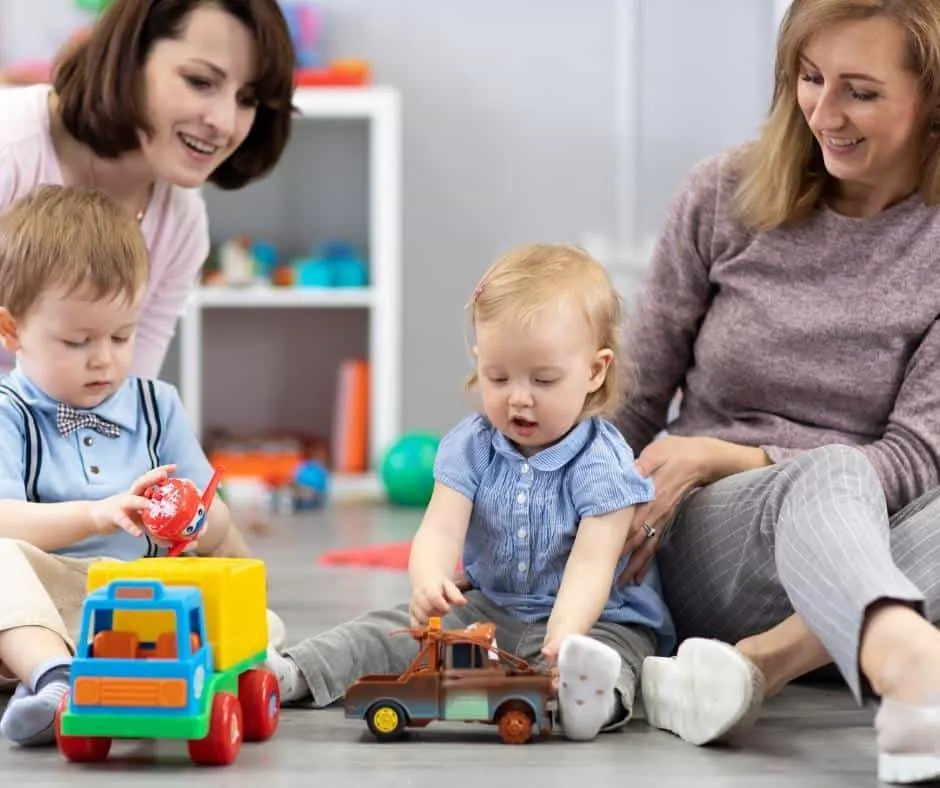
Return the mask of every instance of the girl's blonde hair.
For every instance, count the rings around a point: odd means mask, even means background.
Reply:
[[[831,181],[823,162],[822,153],[798,105],[797,96],[801,55],[808,41],[820,30],[835,23],[884,17],[900,25],[907,32],[909,69],[919,77],[925,105],[932,114],[923,131],[926,142],[928,133],[940,129],[940,118],[936,114],[940,98],[940,4],[935,0],[793,0],[782,21],[778,36],[773,97],[770,111],[759,138],[744,150],[740,162],[740,179],[735,197],[738,214],[750,229],[767,230],[804,217],[817,208]],[[933,146],[925,152],[920,189],[926,203],[940,203],[940,148]]]
[[[468,305],[472,329],[481,324],[510,315],[524,325],[545,309],[561,305],[572,306],[580,310],[595,339],[597,350],[611,349],[612,358],[602,386],[586,398],[581,418],[597,415],[612,416],[619,410],[624,388],[621,372],[623,364],[620,339],[622,315],[621,299],[604,267],[583,250],[574,246],[558,244],[533,244],[513,249],[496,261],[482,277]],[[475,370],[467,379],[467,388],[474,387],[478,380]]]

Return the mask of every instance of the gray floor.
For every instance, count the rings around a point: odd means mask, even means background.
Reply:
[[[400,743],[376,744],[361,723],[345,721],[340,710],[285,709],[277,736],[266,744],[245,746],[235,764],[223,769],[198,771],[201,785],[247,784],[263,780],[270,785],[293,785],[307,777],[316,785],[423,786],[434,788],[489,785],[508,786],[570,787],[573,780],[600,780],[603,786],[788,786],[804,788],[877,785],[871,711],[857,708],[847,692],[836,688],[793,686],[771,704],[757,726],[733,744],[719,748],[694,748],[635,719],[627,729],[586,744],[572,744],[559,739],[520,747],[501,745],[489,727],[434,725]],[[281,612],[291,637],[318,631],[374,606],[405,598],[406,582],[402,573],[355,569],[326,569],[317,566],[317,557],[324,549],[409,538],[418,520],[415,512],[345,507],[307,517],[284,519],[250,538],[258,554],[270,561],[271,607]],[[66,764],[56,750],[17,750],[0,743],[0,784],[58,785],[67,781],[73,785],[150,784],[193,775],[184,746],[172,743],[117,742],[106,765],[89,767]]]

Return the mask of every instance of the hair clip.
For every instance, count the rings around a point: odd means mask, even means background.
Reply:
[[[485,284],[485,280],[481,280],[474,291],[472,301],[475,302],[478,300],[484,289]]]

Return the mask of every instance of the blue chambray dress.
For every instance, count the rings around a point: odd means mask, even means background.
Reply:
[[[606,514],[654,499],[653,483],[636,472],[633,452],[614,425],[599,416],[580,421],[561,441],[526,459],[483,415],[475,414],[465,418],[442,438],[435,462],[434,479],[467,497],[473,504],[463,556],[464,568],[469,580],[484,596],[524,622],[546,621],[551,613],[581,518]],[[600,620],[643,626],[655,633],[659,653],[671,653],[675,643],[675,629],[662,595],[659,574],[654,562],[642,584],[614,585]],[[618,563],[617,574],[626,566],[626,557]]]

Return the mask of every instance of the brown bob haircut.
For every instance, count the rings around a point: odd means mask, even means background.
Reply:
[[[277,0],[116,0],[101,15],[87,37],[63,53],[55,67],[52,80],[63,123],[70,134],[103,158],[112,158],[139,149],[138,131],[151,131],[143,103],[141,72],[154,43],[164,39],[177,39],[182,33],[188,15],[201,6],[214,6],[237,18],[252,32],[257,50],[258,73],[255,85],[257,113],[248,136],[237,150],[213,172],[208,181],[222,189],[235,190],[266,174],[277,163],[289,139],[293,106],[295,53],[291,35]]]

